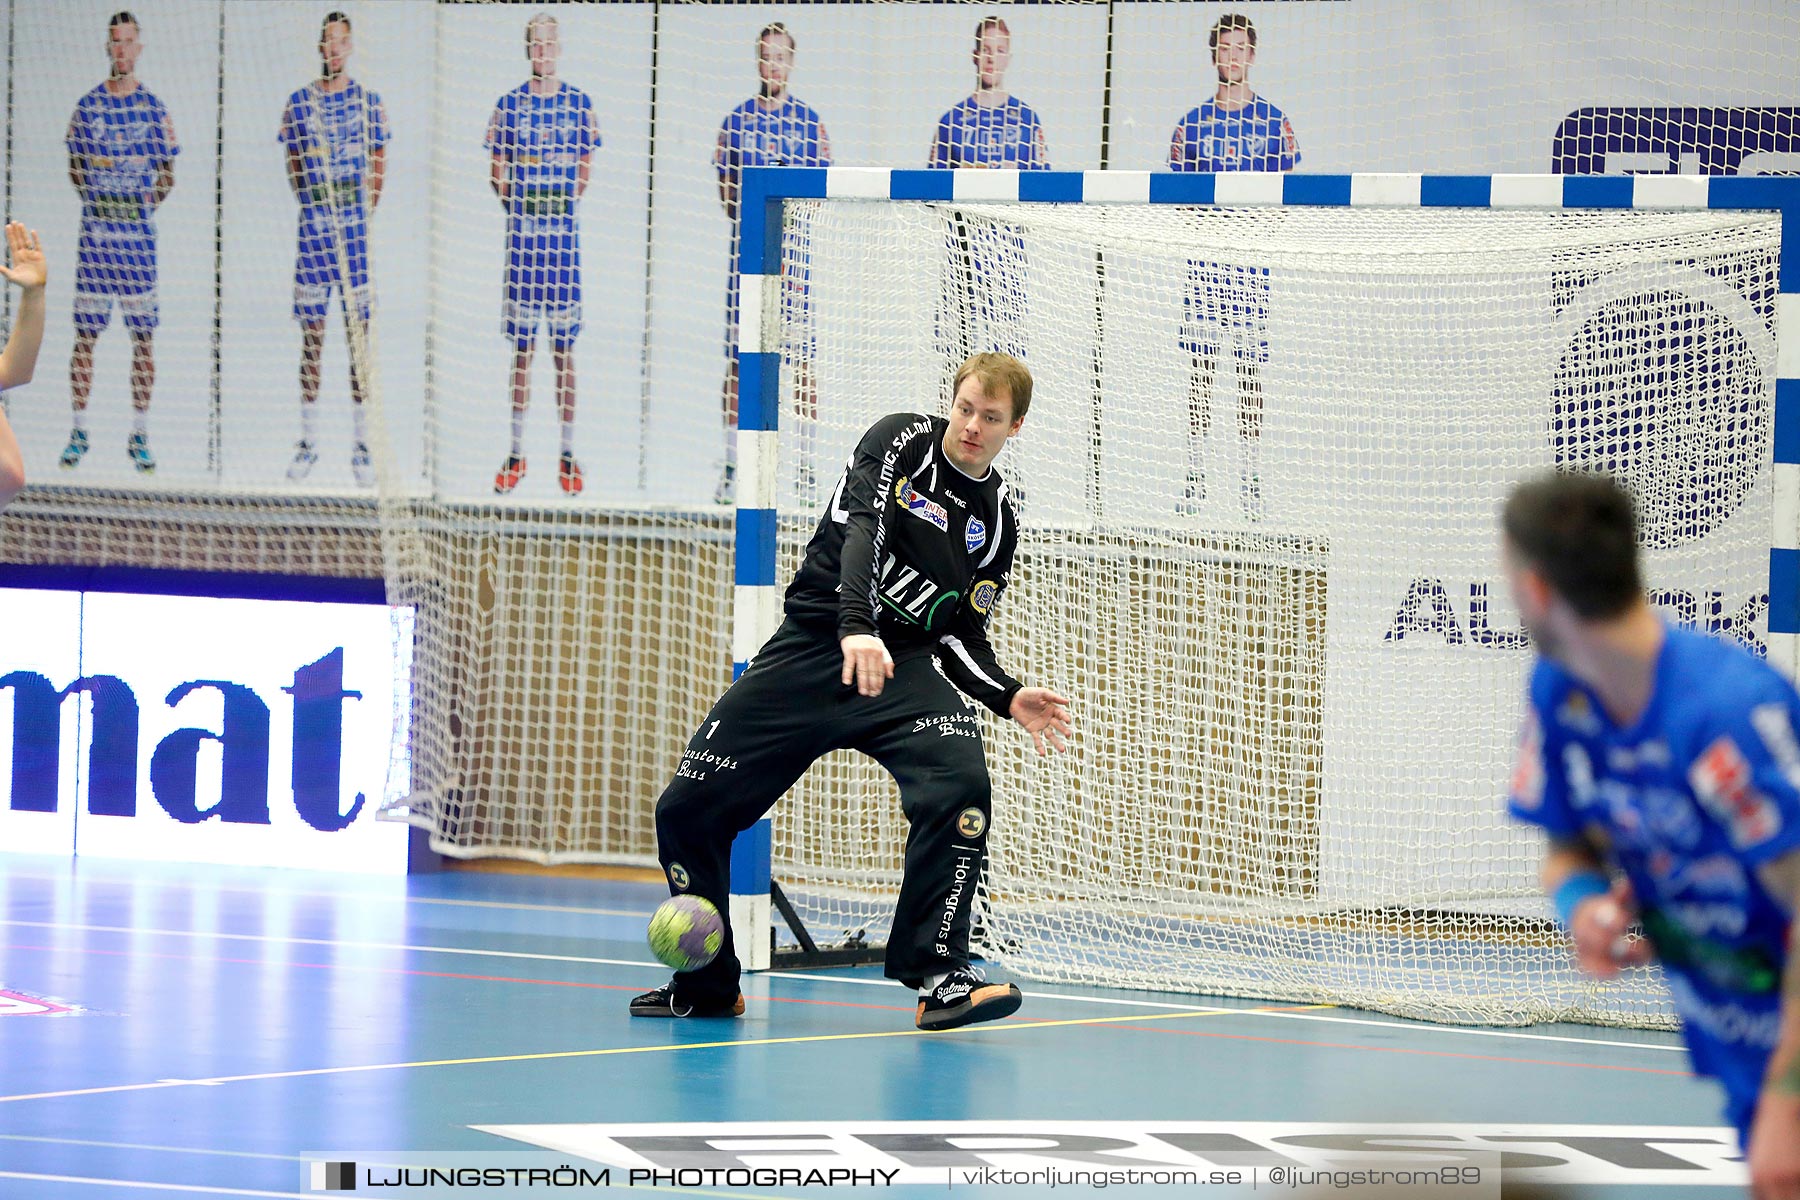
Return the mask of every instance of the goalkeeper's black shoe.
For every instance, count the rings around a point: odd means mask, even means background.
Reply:
[[[740,992],[732,1001],[701,1003],[687,1005],[677,1004],[674,995],[674,981],[633,998],[628,1008],[632,1017],[685,1018],[720,1018],[741,1016],[745,1010],[744,998]]]
[[[1022,1003],[1022,994],[1015,984],[989,984],[979,970],[965,966],[951,970],[929,995],[919,997],[916,1015],[916,1027],[930,1031],[954,1029],[965,1025],[1007,1017],[1018,1010]]]

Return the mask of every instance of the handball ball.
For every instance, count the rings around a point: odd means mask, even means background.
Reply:
[[[696,895],[680,894],[672,897],[660,905],[651,918],[648,929],[648,944],[656,958],[676,971],[694,971],[710,963],[724,944],[724,925],[718,909],[709,901]]]

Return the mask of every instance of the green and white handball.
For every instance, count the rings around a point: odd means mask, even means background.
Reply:
[[[657,959],[677,972],[693,971],[705,966],[715,958],[724,943],[724,924],[718,909],[706,899],[695,895],[679,894],[662,903],[652,916],[648,929],[648,945]]]

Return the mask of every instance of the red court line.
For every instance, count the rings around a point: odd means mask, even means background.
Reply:
[[[442,972],[351,964],[282,962],[277,960],[183,955],[167,953],[8,944],[5,949],[210,962],[243,965],[296,967],[304,969],[368,971],[418,977],[602,990],[639,992],[643,986]],[[1264,1036],[1125,1024],[1113,1027],[1125,1031],[1267,1043],[1287,1046],[1438,1057],[1519,1065],[1534,1065],[1633,1073],[1645,1073],[1693,1078],[1692,1071],[1538,1059],[1398,1047],[1350,1044]],[[756,1003],[782,1004],[911,1013],[913,1005],[887,1005],[788,997],[757,997]],[[1284,1005],[1225,1010],[1229,1012],[1281,1012],[1314,1009],[1318,1005]],[[1044,1019],[1017,1015],[1007,1022],[1030,1023]],[[1217,1010],[1192,1014],[1197,1017],[1225,1015]]]

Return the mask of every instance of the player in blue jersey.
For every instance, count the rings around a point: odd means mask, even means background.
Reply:
[[[566,494],[577,495],[583,490],[583,475],[573,450],[576,391],[574,343],[582,328],[581,259],[576,209],[589,181],[592,152],[602,142],[591,97],[556,77],[561,40],[556,17],[542,12],[527,21],[525,47],[532,78],[501,97],[490,119],[485,142],[491,156],[491,182],[507,216],[507,266],[502,318],[503,335],[512,342],[510,451],[495,478],[495,493],[508,494],[523,480],[528,465],[523,450],[523,430],[530,399],[530,379],[537,327],[542,322],[551,345],[560,425],[559,485]]]
[[[1180,344],[1190,354],[1188,476],[1182,511],[1197,512],[1207,493],[1203,445],[1210,428],[1210,399],[1218,358],[1228,348],[1234,361],[1240,400],[1238,424],[1243,452],[1239,473],[1240,503],[1246,515],[1255,520],[1261,516],[1260,435],[1263,402],[1260,368],[1267,360],[1268,275],[1266,269],[1194,260],[1189,262],[1189,279]],[[1187,113],[1173,131],[1168,166],[1174,172],[1291,171],[1302,158],[1290,123],[1281,110],[1253,92],[1247,77],[1256,57],[1257,35],[1254,25],[1241,13],[1227,13],[1214,23],[1208,41],[1219,84],[1212,98]]]
[[[369,323],[374,302],[369,280],[368,221],[380,201],[390,129],[381,99],[344,73],[353,50],[351,18],[334,10],[323,19],[318,47],[322,76],[292,94],[285,105],[277,138],[285,148],[288,180],[299,204],[293,313],[303,332],[299,376],[301,399],[301,436],[287,474],[290,481],[304,480],[318,460],[315,416],[325,324],[333,289],[338,292],[349,348],[354,434],[351,468],[359,486],[374,483],[364,412]]]
[[[825,167],[832,163],[829,135],[816,111],[790,94],[787,87],[795,62],[796,39],[784,24],[775,21],[762,28],[755,41],[760,92],[733,109],[721,126],[714,152],[720,200],[731,227],[725,346],[728,367],[721,397],[726,448],[724,465],[714,498],[720,504],[734,504],[738,394],[737,347],[739,311],[739,195],[741,170],[753,166]],[[809,501],[813,494],[810,447],[817,397],[804,335],[783,348],[794,370],[800,430],[801,492]],[[788,326],[804,325],[809,317],[808,279],[803,269],[785,274],[782,294]]]
[[[944,347],[946,363],[953,367],[970,353],[993,350],[1025,357],[1022,327],[1026,304],[1025,287],[1027,261],[1020,227],[956,210],[951,217],[945,297],[954,308],[941,318],[949,343]],[[1010,28],[1001,16],[982,17],[974,32],[972,59],[976,77],[975,91],[939,117],[928,153],[928,166],[935,168],[1049,170],[1050,165],[1044,124],[1033,109],[1007,91],[1005,81],[1012,49]]]
[[[156,464],[149,446],[147,422],[155,373],[153,337],[159,319],[155,212],[174,187],[173,164],[179,148],[167,107],[136,79],[135,67],[141,48],[137,19],[126,10],[109,18],[107,36],[110,77],[79,99],[66,134],[70,178],[82,201],[73,308],[75,339],[70,362],[72,430],[59,462],[63,468],[76,468],[89,447],[86,414],[92,384],[94,344],[110,320],[114,297],[132,342],[131,388],[134,420],[126,451],[138,472],[153,472]]]
[[[11,265],[0,265],[0,276],[20,287],[21,297],[4,350],[0,350],[0,393],[31,381],[43,336],[47,271],[38,235],[17,222],[7,224],[5,233]],[[7,418],[5,405],[0,404],[0,508],[4,507],[24,487],[25,475],[21,449]]]
[[[1638,567],[1636,519],[1631,500],[1615,482],[1597,476],[1551,475],[1517,487],[1503,509],[1503,562],[1515,602],[1538,651],[1510,804],[1512,815],[1543,828],[1549,841],[1540,877],[1572,939],[1579,966],[1602,979],[1656,956],[1663,964],[1695,1069],[1723,1083],[1729,1117],[1743,1138],[1755,1196],[1800,1196],[1800,962],[1791,952],[1792,921],[1800,901],[1800,696],[1783,676],[1739,645],[1668,625],[1646,602]],[[1632,919],[1642,922],[1643,940],[1626,936]]]

